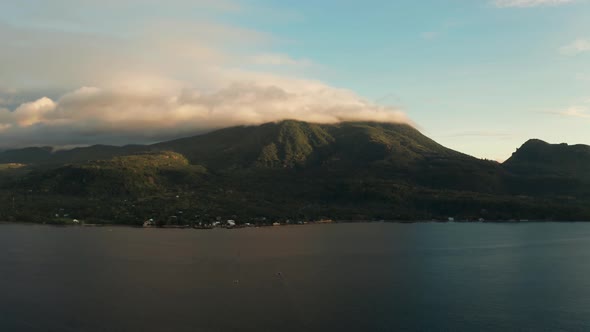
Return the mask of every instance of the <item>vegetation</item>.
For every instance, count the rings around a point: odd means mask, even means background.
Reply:
[[[210,221],[220,217],[244,222],[269,223],[279,220],[318,220],[323,218],[346,220],[446,220],[449,216],[457,219],[518,220],[522,219],[553,220],[590,220],[590,188],[589,184],[590,146],[550,145],[540,141],[528,141],[504,164],[474,158],[443,147],[408,125],[358,122],[323,125],[292,121],[283,121],[259,126],[227,128],[203,135],[146,146],[97,146],[55,152],[48,148],[31,148],[0,153],[0,160],[5,163],[0,169],[0,220],[64,223],[75,218],[90,223],[142,224],[144,220],[153,219],[161,224],[187,224]]]

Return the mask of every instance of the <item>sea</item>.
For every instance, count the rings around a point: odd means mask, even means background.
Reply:
[[[320,225],[284,226],[227,230],[153,229],[109,226],[101,227],[62,227],[20,224],[0,224],[0,331],[368,331],[590,331],[590,223],[343,223]]]

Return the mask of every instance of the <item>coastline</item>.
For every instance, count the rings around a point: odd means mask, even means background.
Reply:
[[[446,221],[426,220],[414,221],[392,220],[381,220],[377,221],[371,220],[340,220],[329,222],[307,222],[304,224],[283,224],[275,225],[271,224],[251,225],[240,225],[232,227],[223,226],[201,227],[192,227],[189,225],[148,226],[125,224],[108,223],[92,224],[83,223],[79,224],[67,224],[45,223],[18,221],[0,221],[0,226],[5,225],[19,225],[60,227],[69,228],[102,228],[107,227],[149,229],[166,229],[189,230],[200,230],[202,231],[219,229],[226,230],[249,229],[254,228],[272,228],[295,227],[319,225],[348,224],[356,224],[361,223],[368,224],[519,224],[542,223],[585,223],[590,222],[590,220],[497,220],[475,221]]]

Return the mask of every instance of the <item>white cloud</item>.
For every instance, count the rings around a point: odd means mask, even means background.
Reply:
[[[546,112],[551,114],[558,115],[564,117],[580,118],[584,119],[586,118],[590,119],[590,99],[581,99],[576,102],[575,105],[569,107],[561,110],[552,111]]]
[[[410,122],[404,113],[397,110],[376,105],[366,101],[349,91],[330,87],[314,81],[296,81],[288,89],[275,85],[263,85],[247,82],[237,83],[217,91],[208,93],[193,89],[165,89],[159,92],[121,88],[106,89],[85,87],[64,95],[55,102],[46,97],[23,104],[13,111],[0,110],[0,142],[6,147],[33,145],[76,145],[100,143],[117,144],[135,142],[149,142],[186,135],[190,135],[232,125],[251,125],[287,119],[324,123],[336,123],[342,121],[355,121]]]
[[[590,39],[586,39],[580,38],[569,44],[564,46],[560,48],[560,52],[564,55],[576,55],[580,53],[586,52],[590,52]]]
[[[278,42],[274,36],[260,31],[209,21],[209,17],[188,22],[180,20],[163,21],[138,16],[124,22],[116,22],[118,15],[112,16],[112,10],[132,10],[139,0],[107,1],[106,7],[93,0],[82,0],[85,11],[74,5],[72,12],[64,10],[77,1],[71,0],[56,0],[58,7],[51,7],[51,18],[73,15],[65,29],[41,27],[37,23],[13,25],[0,23],[0,71],[3,84],[16,92],[0,110],[0,148],[34,145],[72,146],[101,143],[114,144],[150,142],[207,131],[221,127],[291,119],[330,123],[349,120],[367,120],[391,122],[410,122],[402,112],[371,103],[349,91],[336,88],[306,77],[306,71],[315,66],[311,60],[295,58],[274,50]],[[126,27],[115,35],[98,27],[77,25],[86,11],[98,17],[109,17],[109,24]],[[215,10],[241,10],[228,0],[220,9],[213,0],[170,0],[179,10],[195,4],[217,6]],[[149,0],[148,5],[155,4],[157,0]],[[36,91],[51,91],[50,95]],[[36,8],[33,12],[44,12]]]
[[[523,8],[527,7],[548,6],[552,6],[565,4],[574,2],[574,0],[496,0],[492,2],[496,7],[503,8],[514,7]]]
[[[45,119],[46,115],[55,110],[57,105],[50,99],[46,97],[41,98],[35,101],[24,103],[21,105],[13,112],[11,114],[14,119],[16,124],[22,127],[27,127],[41,122]],[[13,123],[7,123],[7,125],[13,125]]]
[[[590,119],[590,98],[580,98],[574,103],[571,104],[574,105],[560,110],[556,110],[545,112],[546,113],[557,115],[564,117],[580,118],[585,119]]]
[[[572,106],[574,107],[570,107],[565,110],[557,112],[560,115],[569,117],[584,118],[590,118],[590,113],[588,107],[582,106]]]

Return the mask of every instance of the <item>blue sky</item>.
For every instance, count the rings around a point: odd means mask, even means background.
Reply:
[[[563,0],[301,1],[124,0],[38,1],[0,2],[0,42],[7,45],[0,60],[0,138],[36,145],[47,135],[62,138],[53,144],[75,145],[122,140],[148,141],[226,125],[274,120],[281,116],[323,121],[331,116],[341,119],[369,118],[402,120],[406,117],[428,136],[449,147],[478,157],[502,160],[529,138],[539,138],[555,143],[590,143],[590,1]],[[215,99],[215,118],[203,118],[204,107],[209,107]],[[178,117],[178,122],[163,121],[157,109],[164,108],[169,117]],[[192,104],[168,104],[190,94]],[[148,100],[158,100],[147,105],[144,116],[141,107]],[[102,124],[89,130],[89,122]],[[286,93],[281,97],[269,86]],[[96,100],[109,108],[97,108]],[[193,126],[186,125],[190,120],[201,124]],[[158,91],[157,98],[148,94]]]

